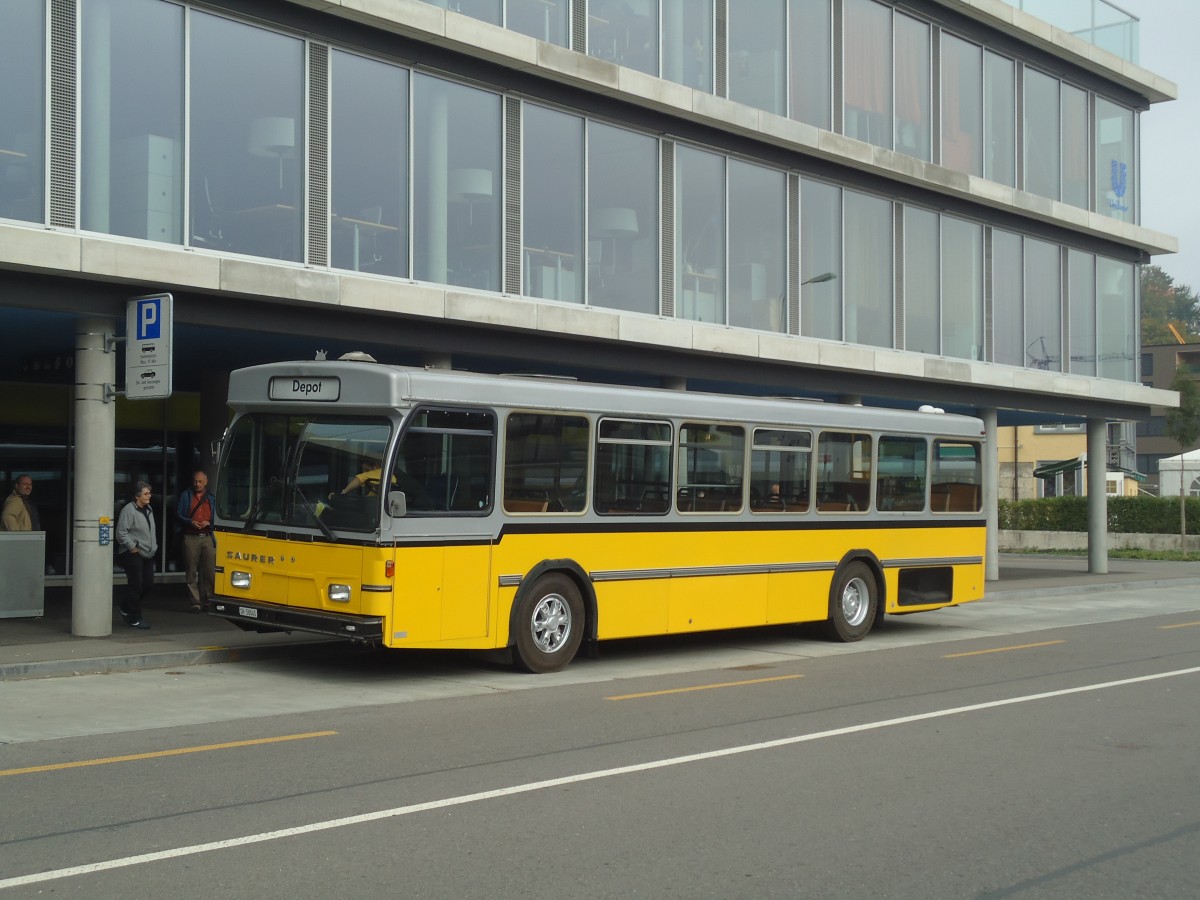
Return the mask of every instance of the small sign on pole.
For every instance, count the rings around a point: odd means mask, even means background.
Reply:
[[[169,292],[130,299],[127,304],[125,395],[127,399],[159,399],[171,397],[173,388],[173,364],[172,353],[173,331],[173,297]]]

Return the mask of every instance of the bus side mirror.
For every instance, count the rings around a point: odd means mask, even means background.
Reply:
[[[406,494],[401,491],[390,491],[387,496],[388,502],[388,511],[390,516],[394,518],[401,518],[406,516],[407,509],[406,500]]]

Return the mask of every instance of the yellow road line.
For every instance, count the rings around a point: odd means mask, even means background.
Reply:
[[[314,732],[224,743],[96,759],[14,769],[0,770],[0,777],[61,770],[156,758],[275,743],[335,735],[337,731]]]
[[[1160,629],[1170,629],[1200,626],[1200,621],[1183,623],[1160,626]]]
[[[770,677],[743,681],[719,683],[689,687],[605,697],[605,699],[616,701],[660,696],[713,689],[753,685],[802,678],[801,674]]]
[[[1044,647],[1066,643],[1064,640],[1050,641],[990,649],[950,654],[942,657],[948,659],[986,654]]]

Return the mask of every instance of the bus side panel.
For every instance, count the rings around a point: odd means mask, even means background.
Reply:
[[[670,582],[670,613],[669,631],[675,633],[755,626],[765,624],[769,577],[764,573],[744,575],[711,575],[696,577],[673,578]]]
[[[490,615],[491,545],[472,543],[442,547],[398,545],[396,553],[396,582],[391,633],[387,641],[389,646],[432,646],[442,642],[486,637],[489,633]]]
[[[767,619],[767,624],[778,624],[824,620],[828,614],[829,591],[832,579],[832,571],[812,572],[773,572],[769,577]]]
[[[663,634],[667,633],[669,608],[668,603],[670,584],[669,579],[643,579],[600,583],[595,585],[598,619],[598,639],[609,639]]]
[[[491,553],[491,544],[469,544],[447,547],[444,560],[441,605],[442,639],[447,640],[484,637],[488,634],[490,617]]]

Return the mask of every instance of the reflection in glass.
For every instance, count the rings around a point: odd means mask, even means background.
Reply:
[[[45,119],[45,10],[43,0],[4,0],[4,27],[0,29],[0,84],[6,87],[0,89],[0,217],[26,221],[44,221]],[[20,85],[19,90],[5,88]]]
[[[1025,286],[1026,298],[1025,367],[1053,371],[1062,371],[1061,288],[1061,269],[1060,248],[1054,244],[1028,237],[1024,239]]]
[[[931,60],[930,25],[897,13],[895,20],[895,150],[928,162],[931,158]]]
[[[992,244],[992,292],[993,362],[1018,367],[1025,365],[1023,316],[1022,239],[1019,235],[993,228],[991,236]]]
[[[193,10],[192,14],[190,70],[190,243],[195,246],[294,261],[302,261],[304,158],[304,45],[301,40]]]
[[[930,211],[907,205],[904,211],[904,350],[935,354],[940,352],[940,325],[939,316],[940,294],[940,248],[938,215]]]
[[[847,136],[886,148],[892,148],[892,9],[870,0],[844,0],[844,59],[855,61],[853,65],[844,67],[844,132]]]
[[[173,243],[182,242],[183,198],[182,169],[183,97],[183,9],[154,0],[91,0],[83,6],[82,89],[81,224],[86,230]]]
[[[1100,97],[1096,97],[1096,136],[1095,155],[1096,163],[1095,184],[1097,212],[1121,221],[1136,222],[1136,205],[1134,201],[1134,192],[1138,179],[1135,155],[1133,111]]]
[[[808,179],[801,179],[801,332],[804,336],[842,340],[841,292],[842,288],[842,210],[841,189],[833,185]]]
[[[502,8],[503,0],[425,0],[433,5],[455,12],[495,25],[502,25]]]
[[[944,215],[941,218],[942,236],[942,354],[949,357],[973,360],[983,359],[984,324],[983,230],[981,225]]]
[[[1096,297],[1096,283],[1095,256],[1071,248],[1068,252],[1068,271],[1070,346],[1070,373],[1093,376],[1097,374]]]
[[[831,130],[832,63],[831,0],[789,0],[791,117],[826,130]]]
[[[845,246],[845,340],[854,343],[884,347],[893,347],[893,226],[892,203],[885,199],[846,190],[844,197],[846,231],[855,237]]]
[[[658,0],[591,0],[588,5],[588,51],[590,55],[655,76],[659,75],[659,11]]]
[[[500,290],[501,157],[501,103],[498,95],[419,73],[413,76],[414,91],[413,240],[414,252],[413,267],[415,279],[496,291]]]
[[[988,51],[984,55],[984,70],[985,152],[984,177],[1012,188],[1016,183],[1016,106],[1015,63],[1011,60]]]
[[[783,172],[735,160],[728,162],[729,192],[729,325],[783,333],[787,330],[786,259],[786,177]]]
[[[507,0],[506,28],[563,47],[569,46],[570,5],[568,0]]]
[[[1060,191],[1060,119],[1059,80],[1027,67],[1024,71],[1024,132],[1025,190],[1044,197],[1059,199]]]
[[[714,27],[713,0],[662,0],[662,78],[706,92],[713,93],[713,67]]]
[[[330,232],[333,267],[396,276],[408,275],[408,73],[405,69],[334,50],[331,57],[331,156],[330,169],[331,211]]]
[[[982,175],[984,163],[982,109],[982,52],[980,47],[944,32],[941,37],[941,163],[946,167],[973,175]]]
[[[676,155],[676,315],[680,318],[706,322],[725,323],[725,160],[722,156],[679,145]]]
[[[1098,256],[1096,273],[1098,341],[1098,373],[1101,377],[1127,381],[1136,381],[1134,366],[1138,335],[1135,319],[1134,286],[1134,265]]]
[[[780,115],[786,115],[786,39],[785,6],[781,3],[763,3],[759,0],[728,0],[728,95],[730,99]]]
[[[524,108],[523,165],[526,176],[523,182],[523,295],[582,303],[583,213],[584,162],[583,157],[583,119],[526,103]]]
[[[593,121],[588,123],[588,301],[590,305],[654,314],[659,313],[658,190],[658,142],[651,137]]]

